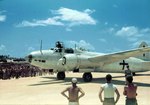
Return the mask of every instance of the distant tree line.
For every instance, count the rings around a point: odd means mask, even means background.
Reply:
[[[9,55],[0,55],[0,62],[8,62],[6,61],[10,60],[17,62],[24,61],[26,60],[23,58],[10,57]]]

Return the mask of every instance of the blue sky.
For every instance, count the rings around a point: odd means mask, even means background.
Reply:
[[[40,40],[44,41],[43,42],[43,49],[48,49],[54,46],[56,41],[60,40],[64,42],[66,47],[74,47],[75,44],[80,47],[83,47],[92,51],[107,53],[131,49],[136,48],[142,41],[146,41],[149,45],[150,43],[150,0],[10,0],[0,0],[0,54],[4,54],[17,57],[23,57],[32,51],[40,49]]]

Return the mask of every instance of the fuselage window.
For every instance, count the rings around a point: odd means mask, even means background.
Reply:
[[[71,48],[67,48],[66,50],[65,48],[65,53],[74,53],[74,50]]]
[[[34,61],[38,61],[44,63],[47,61],[45,60],[39,60],[35,59]]]
[[[43,60],[41,61],[44,63],[47,61]]]

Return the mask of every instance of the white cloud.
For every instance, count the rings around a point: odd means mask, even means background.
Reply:
[[[28,51],[34,51],[35,49],[36,48],[30,47],[28,47]]]
[[[4,11],[0,11],[0,22],[4,22],[6,19],[6,15],[2,15],[3,12],[7,12],[3,10]]]
[[[6,46],[4,44],[0,44],[0,55],[9,55],[9,51],[8,53]]]
[[[62,8],[64,7],[60,8],[59,10],[54,11],[54,13],[59,15],[61,15],[56,18],[60,17],[59,18],[60,20],[66,22],[70,22],[68,23],[70,27],[71,26],[83,24],[88,24],[95,25],[96,23],[96,21],[88,14],[92,14],[90,13],[95,12],[89,9],[84,10],[83,12],[67,8]]]
[[[108,22],[105,22],[104,25],[108,25]]]
[[[4,15],[0,15],[0,22],[4,22],[6,20],[6,16]]]
[[[105,42],[107,42],[106,39],[101,38],[100,40],[99,38],[99,41],[107,43]]]
[[[138,28],[137,28],[133,26],[128,26],[130,27],[122,27],[122,29],[118,31],[117,31],[116,35],[119,36],[125,36],[129,37],[136,36],[138,33]]]
[[[79,42],[75,41],[68,41],[67,40],[66,45],[68,45],[68,47],[75,47],[75,45],[80,48],[86,49],[89,50],[95,50],[94,46],[84,40],[80,40]]]
[[[21,21],[23,22],[15,26],[20,27],[24,27],[31,26],[29,27],[41,26],[54,25],[65,25],[62,23],[57,21],[53,18],[49,18],[46,20],[33,20],[33,22],[25,21]]]
[[[94,10],[87,9],[83,11],[86,13],[91,14],[96,11]]]
[[[141,31],[139,32],[144,33],[150,33],[150,28],[144,28],[146,29],[141,29]]]
[[[89,15],[96,11],[88,9],[87,9],[82,12],[83,11],[79,11],[67,8],[61,7],[61,8],[57,10],[53,10],[51,11],[53,15],[57,15],[44,20],[34,20],[30,22],[31,21],[23,21],[17,25],[15,26],[20,27],[24,27],[31,26],[29,27],[41,26],[56,25],[70,27],[78,25],[94,25],[96,24],[96,20],[95,20]]]
[[[128,39],[128,41],[133,42],[137,41],[144,36],[146,36],[150,35],[150,28],[140,29],[134,26],[129,26],[127,27],[123,27],[119,30],[116,32],[116,36],[124,37]]]
[[[133,26],[129,26],[127,27],[122,27],[120,30],[116,31],[116,36],[122,37],[126,39],[130,42],[131,42],[130,47],[133,48],[137,48],[140,44],[140,43],[144,41],[150,44],[150,41],[146,40],[149,38],[150,34],[150,28],[145,28],[141,29],[137,27]]]
[[[67,26],[66,31],[72,31],[72,29],[68,27]]]
[[[109,28],[108,31],[110,33],[112,33],[116,30],[113,28]]]
[[[2,44],[0,46],[0,51],[2,51],[6,50],[6,46]]]

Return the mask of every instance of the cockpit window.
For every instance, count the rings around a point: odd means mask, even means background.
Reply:
[[[71,48],[67,48],[66,50],[65,48],[65,53],[74,53],[74,50]]]
[[[55,44],[55,48],[52,48],[50,49],[55,51],[53,52],[57,52],[62,53],[60,52],[69,53],[74,53],[74,50],[71,48],[65,48],[63,43],[59,41],[58,40]]]

